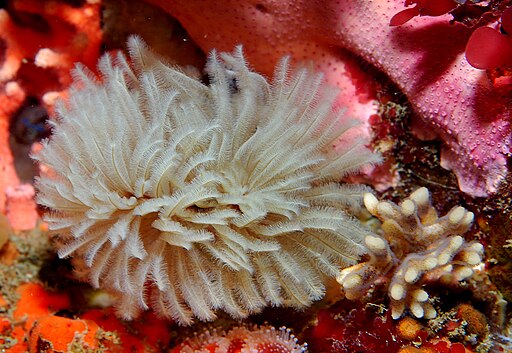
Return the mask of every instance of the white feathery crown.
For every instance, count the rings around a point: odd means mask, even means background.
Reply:
[[[346,213],[360,204],[364,187],[340,184],[340,178],[380,159],[365,148],[363,142],[349,142],[336,150],[332,147],[354,125],[332,107],[338,92],[325,86],[322,76],[301,68],[290,75],[287,57],[278,65],[272,83],[249,69],[240,46],[232,54],[211,52],[206,68],[210,81],[207,85],[164,62],[136,36],[128,41],[129,61],[123,54],[103,56],[98,64],[99,78],[82,66],[77,66],[68,100],[57,104],[52,136],[34,158],[51,169],[37,180],[38,202],[50,210],[45,217],[50,229],[59,235],[59,257],[73,256],[86,272],[92,286],[111,290],[118,295],[117,313],[128,320],[151,306],[157,313],[185,325],[192,323],[194,317],[206,321],[215,319],[217,310],[225,311],[235,318],[242,318],[269,305],[304,308],[323,296],[327,277],[336,278],[341,266],[352,264],[366,251],[363,240],[369,232]]]

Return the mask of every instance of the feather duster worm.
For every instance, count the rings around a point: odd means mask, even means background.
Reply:
[[[103,77],[98,78],[81,66],[74,71],[75,84],[68,101],[57,105],[52,137],[35,158],[52,170],[37,181],[38,202],[51,210],[45,218],[50,228],[60,235],[60,257],[75,256],[93,286],[109,289],[119,295],[118,313],[130,319],[151,305],[157,313],[183,324],[190,324],[194,316],[202,320],[214,320],[216,310],[224,310],[237,319],[256,312],[268,305],[304,308],[323,296],[325,279],[338,275],[340,265],[353,264],[365,250],[364,239],[368,232],[344,212],[359,205],[364,187],[339,185],[340,178],[364,165],[378,161],[360,142],[346,142],[345,148],[335,151],[332,145],[354,125],[341,118],[341,112],[332,109],[337,91],[325,88],[322,77],[302,69],[289,76],[287,59],[283,59],[271,84],[262,76],[249,70],[240,47],[232,54],[210,54],[206,69],[210,78],[209,86],[168,65],[150,51],[140,39],[133,37],[129,40],[130,63],[122,53],[115,58],[105,54],[97,66]]]

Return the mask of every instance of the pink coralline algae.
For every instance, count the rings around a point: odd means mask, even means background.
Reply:
[[[15,166],[15,158],[11,143],[12,138],[10,129],[16,119],[25,106],[31,106],[29,100],[36,101],[47,109],[51,109],[56,98],[63,93],[71,81],[70,70],[77,60],[93,67],[99,55],[101,36],[99,15],[101,6],[98,1],[92,0],[84,1],[81,6],[72,6],[64,1],[12,0],[0,9],[0,213],[5,213],[15,230],[24,230],[33,228],[38,218],[33,197],[34,190],[29,184],[22,184],[23,180]],[[27,129],[27,133],[35,132]]]
[[[402,0],[356,1],[315,0],[287,1],[268,0],[255,2],[227,0],[211,3],[195,0],[158,1],[150,0],[176,17],[203,50],[208,51],[212,49],[229,50],[236,44],[243,43],[247,49],[247,56],[258,71],[269,74],[276,61],[284,55],[291,54],[295,60],[314,61],[317,68],[325,72],[327,81],[344,89],[338,101],[349,106],[349,113],[366,120],[372,110],[371,101],[362,99],[359,89],[367,76],[355,76],[349,53],[361,58],[389,76],[408,98],[415,114],[413,129],[417,136],[424,139],[440,138],[443,142],[440,165],[456,173],[461,190],[474,196],[483,196],[496,191],[497,186],[506,173],[506,158],[510,152],[510,124],[511,114],[509,98],[498,93],[489,81],[485,73],[470,66],[464,55],[465,45],[473,30],[459,24],[449,25],[449,15],[416,18],[398,27],[389,27],[390,19],[405,8]]]
[[[15,186],[8,185],[5,190],[6,198],[6,213],[9,217],[10,224],[14,229],[21,230],[29,230],[35,227],[32,220],[38,219],[38,215],[35,204],[32,201],[35,195],[34,187],[31,184],[26,183]]]
[[[30,0],[26,1],[12,1],[6,9],[0,9],[0,38],[4,47],[4,60],[0,64],[0,83],[16,79],[21,80],[26,84],[28,90],[46,89],[51,88],[58,90],[68,85],[71,81],[69,71],[76,61],[94,65],[98,57],[100,33],[98,20],[99,2],[92,0],[87,1],[83,7],[74,7],[59,1],[49,1],[45,2]],[[34,83],[29,79],[40,79]],[[43,72],[50,68],[52,72]]]
[[[25,99],[25,93],[17,82],[9,82],[5,85],[0,83],[0,212],[5,212],[7,197],[5,193],[5,188],[10,185],[15,185],[19,182],[14,167],[13,157],[9,147],[9,126],[10,116],[16,112],[16,111]]]

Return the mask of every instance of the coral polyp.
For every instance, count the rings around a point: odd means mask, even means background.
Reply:
[[[100,79],[81,66],[76,69],[69,100],[56,105],[57,118],[53,122],[53,134],[35,158],[51,169],[37,181],[38,202],[50,209],[45,218],[51,230],[58,233],[60,257],[74,256],[79,272],[86,273],[93,286],[109,289],[118,295],[118,313],[126,319],[151,306],[161,315],[185,324],[192,324],[193,316],[206,321],[215,319],[217,308],[239,318],[258,312],[267,305],[303,308],[323,297],[326,279],[337,275],[341,266],[355,263],[366,250],[363,239],[370,233],[346,212],[358,208],[362,200],[363,187],[339,184],[341,178],[365,165],[376,162],[380,158],[367,150],[362,141],[347,140],[345,134],[354,124],[332,107],[338,92],[325,86],[322,76],[301,68],[289,76],[287,58],[278,66],[272,84],[260,75],[250,71],[240,48],[231,54],[211,52],[206,69],[211,82],[208,86],[167,64],[151,52],[139,38],[132,37],[129,42],[130,61],[123,55],[102,57],[99,64]]]
[[[482,263],[484,247],[478,242],[466,242],[461,235],[467,231],[473,222],[474,215],[461,206],[453,207],[444,217],[438,217],[437,212],[430,202],[430,195],[427,188],[423,187],[415,191],[399,205],[386,201],[380,201],[373,195],[369,193],[365,195],[364,202],[368,211],[382,221],[382,236],[367,236],[365,242],[369,250],[370,259],[355,266],[344,269],[338,279],[348,299],[361,298],[378,277],[390,274],[388,289],[392,317],[396,320],[408,309],[416,318],[434,318],[437,314],[424,287],[429,283],[441,282],[447,285],[455,285],[473,276],[475,267]]]

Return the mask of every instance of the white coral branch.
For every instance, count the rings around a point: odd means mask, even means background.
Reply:
[[[473,220],[473,214],[462,207],[456,206],[443,217],[439,218],[436,211],[431,205],[429,191],[425,188],[420,188],[414,192],[399,205],[386,201],[378,201],[374,195],[367,193],[364,197],[364,203],[369,212],[381,220],[383,237],[367,236],[364,241],[369,251],[370,259],[366,262],[344,269],[338,277],[338,281],[342,286],[348,299],[360,298],[378,278],[391,272],[388,290],[392,315],[393,318],[399,318],[407,309],[416,317],[434,318],[436,314],[434,307],[428,302],[429,296],[424,287],[426,283],[441,282],[452,284],[460,282],[471,277],[475,267],[481,263],[483,255],[483,246],[477,242],[467,243],[460,235],[468,230]]]

